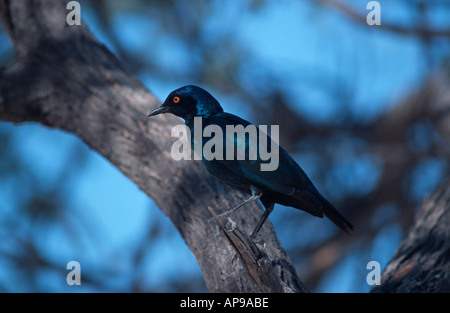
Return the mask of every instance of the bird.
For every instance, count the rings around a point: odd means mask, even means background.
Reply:
[[[343,214],[337,209],[323,196],[319,192],[303,170],[298,164],[280,145],[278,155],[279,161],[276,170],[266,171],[261,170],[261,166],[264,162],[259,156],[255,160],[231,158],[207,158],[202,155],[202,162],[208,173],[231,187],[251,196],[223,213],[224,214],[233,212],[247,203],[258,199],[264,208],[264,212],[249,238],[255,239],[263,225],[273,210],[275,203],[295,208],[321,218],[325,216],[341,229],[349,234],[353,230],[353,226]],[[219,102],[207,91],[195,85],[187,85],[171,92],[163,103],[149,113],[148,118],[161,114],[170,113],[182,118],[191,132],[195,131],[194,126],[196,118],[200,118],[202,123],[202,129],[211,125],[218,127],[225,131],[227,125],[235,126],[240,125],[246,127],[253,124],[235,115],[225,112]],[[258,143],[251,142],[246,136],[244,141],[234,138],[234,152],[238,147],[248,149],[259,148]],[[266,142],[270,144],[272,140],[268,134],[258,132],[258,137],[267,135]],[[195,146],[194,137],[191,135],[191,147]],[[203,146],[208,138],[202,138]],[[225,150],[231,148],[225,145]]]

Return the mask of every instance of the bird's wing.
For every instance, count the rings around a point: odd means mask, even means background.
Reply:
[[[230,144],[234,144],[234,160],[226,160],[224,154],[224,160],[214,160],[223,166],[233,174],[245,178],[252,183],[282,194],[291,195],[297,190],[304,190],[310,182],[306,175],[300,167],[285,150],[279,147],[278,158],[278,167],[272,171],[262,171],[260,166],[273,160],[263,161],[260,157],[259,140],[261,136],[266,136],[269,152],[271,148],[271,137],[257,129],[257,140],[249,140],[249,136],[241,137],[234,137],[234,140],[224,138],[225,150],[230,148]],[[245,120],[229,113],[223,113],[217,116],[208,118],[208,124],[213,124],[221,126],[225,133],[225,125],[241,125],[245,127],[252,124]],[[244,146],[246,151],[257,151],[256,160],[249,160],[247,154],[245,160],[237,160],[237,154],[238,148],[243,149]]]
[[[249,140],[248,136],[242,137],[235,137],[230,140],[224,139],[225,150],[230,148],[225,144],[234,145],[234,149],[235,155],[233,160],[213,160],[212,163],[205,165],[209,172],[220,179],[240,187],[244,186],[246,188],[250,185],[274,192],[286,195],[279,203],[295,207],[305,211],[315,216],[322,217],[325,215],[339,227],[349,233],[353,228],[352,224],[318,192],[305,173],[286,151],[280,147],[278,153],[279,160],[278,167],[272,171],[261,171],[261,165],[268,162],[261,160],[260,156],[255,160],[239,160],[236,158],[237,154],[237,147],[244,147],[248,150],[256,150],[260,152],[258,145],[260,136],[266,136],[267,143],[271,142],[270,136],[257,130],[258,140]],[[224,135],[226,125],[242,125],[245,127],[251,124],[247,121],[229,113],[222,113],[218,116],[208,118],[208,124],[214,124],[222,127]]]

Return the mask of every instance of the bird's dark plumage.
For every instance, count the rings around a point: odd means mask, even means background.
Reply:
[[[252,235],[256,235],[262,225],[272,210],[275,203],[293,207],[307,212],[318,217],[326,216],[336,225],[348,233],[354,228],[351,223],[332,205],[319,193],[302,169],[285,150],[279,147],[279,165],[274,171],[261,171],[261,164],[266,162],[258,158],[254,160],[236,160],[225,160],[226,143],[224,138],[224,160],[212,160],[202,159],[204,165],[209,173],[232,187],[251,195],[260,192],[260,200],[266,209],[266,212]],[[249,122],[237,116],[224,112],[218,101],[206,91],[196,86],[190,85],[171,92],[163,104],[159,107],[150,112],[149,116],[165,113],[171,113],[183,118],[193,134],[194,118],[201,117],[203,129],[209,125],[217,125],[225,132],[226,125],[235,125],[249,126]],[[259,140],[255,143],[249,141],[247,136],[245,140],[234,139],[235,152],[238,145],[245,145],[246,149],[259,149],[258,144]],[[270,136],[258,132],[258,136],[267,136],[267,143],[271,144]],[[211,138],[203,138],[203,144]],[[192,135],[192,145],[194,145],[194,136]]]

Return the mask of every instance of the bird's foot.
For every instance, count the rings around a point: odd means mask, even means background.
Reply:
[[[263,252],[266,250],[267,246],[264,240],[262,240],[262,239],[258,241],[254,238],[250,237],[251,240],[252,238],[253,243],[257,246],[260,251]]]
[[[235,222],[229,217],[227,218],[228,222],[226,226],[230,225],[231,227],[228,229],[225,230],[228,232],[232,232],[236,229],[237,225],[236,222]]]
[[[224,228],[225,231],[228,232],[233,232],[237,227],[237,223],[234,221],[229,217],[227,219],[227,223]],[[219,231],[219,225],[216,224],[216,236],[218,235]],[[215,219],[211,219],[207,222],[210,222]]]
[[[212,209],[211,207],[208,207],[209,211],[215,216],[207,221],[210,223],[213,221],[217,222],[216,223],[216,237],[218,236],[219,232],[219,218],[221,218],[225,216],[227,216],[227,222],[225,226],[220,226],[227,232],[233,232],[237,227],[237,223],[228,216],[227,215],[231,213],[232,213],[231,210],[226,211],[221,214],[217,215]]]

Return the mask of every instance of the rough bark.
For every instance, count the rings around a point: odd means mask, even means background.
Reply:
[[[296,275],[294,268],[279,242],[269,221],[260,232],[260,238],[264,238],[265,247],[263,251],[247,238],[262,213],[257,204],[248,205],[232,216],[238,227],[234,232],[229,232],[223,227],[216,228],[214,223],[207,223],[212,216],[208,206],[219,212],[242,199],[242,195],[226,187],[208,175],[198,162],[191,161],[177,162],[172,159],[170,153],[171,144],[175,139],[170,137],[171,128],[182,121],[172,116],[161,116],[147,121],[146,116],[149,110],[159,105],[158,100],[132,75],[122,68],[121,64],[109,50],[97,41],[85,26],[69,26],[66,22],[66,1],[48,0],[0,0],[0,18],[16,49],[16,62],[9,67],[0,70],[0,119],[16,123],[37,122],[50,127],[65,130],[78,136],[91,148],[105,157],[150,196],[174,224],[197,259],[203,272],[207,287],[214,292],[302,292],[307,291]]]
[[[417,215],[414,224],[401,244],[381,277],[381,284],[372,289],[373,292],[450,292],[450,181],[449,181],[430,198],[425,201]]]

